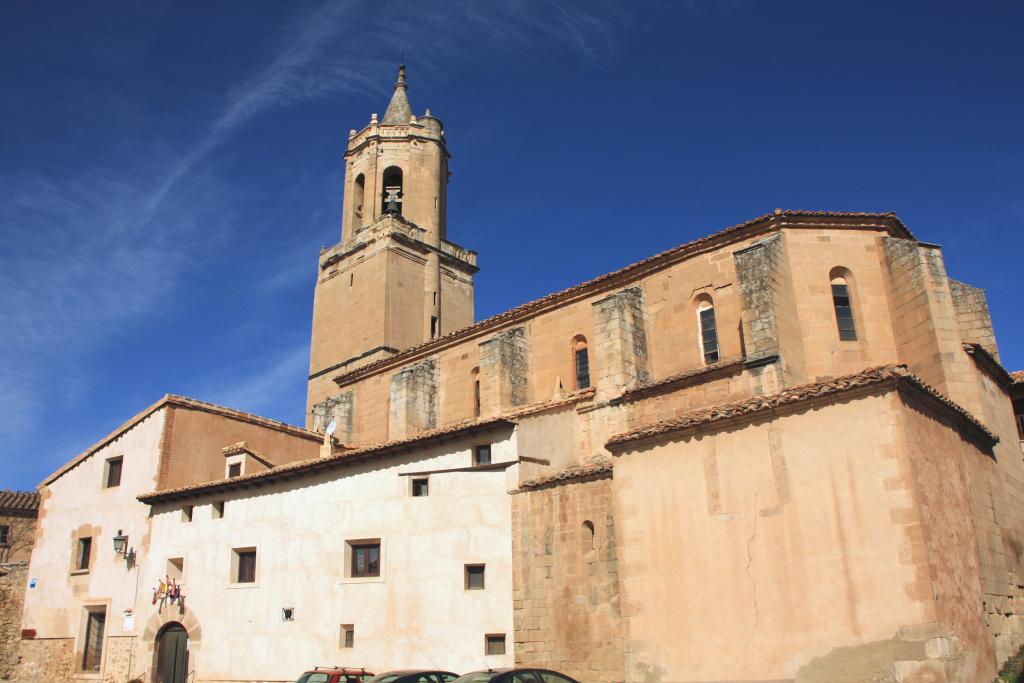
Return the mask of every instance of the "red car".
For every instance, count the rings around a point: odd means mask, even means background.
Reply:
[[[327,667],[317,666],[312,670],[304,672],[295,683],[365,683],[375,675],[363,669],[331,666]]]

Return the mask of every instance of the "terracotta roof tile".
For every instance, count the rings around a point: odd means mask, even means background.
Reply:
[[[440,337],[409,348],[392,357],[373,362],[334,377],[335,383],[342,384],[372,373],[379,368],[401,363],[406,359],[429,349],[438,348],[463,338],[579,295],[588,295],[605,284],[632,273],[646,269],[674,256],[685,257],[718,242],[728,243],[729,238],[742,238],[745,230],[761,227],[786,227],[792,221],[823,218],[852,219],[862,218],[877,222],[890,222],[888,228],[893,232],[914,240],[913,235],[894,213],[785,210],[777,210],[661,252],[614,271],[526,303]]]
[[[30,512],[35,513],[38,509],[40,501],[40,495],[36,492],[27,492],[4,490],[0,490],[0,513],[7,511],[18,513],[25,513]]]
[[[522,406],[493,417],[459,422],[440,428],[422,432],[410,437],[343,451],[333,455],[281,465],[271,469],[224,480],[150,492],[137,497],[141,502],[152,503],[220,490],[230,490],[260,485],[304,473],[317,471],[369,457],[376,457],[392,451],[405,450],[409,448],[447,439],[451,436],[500,425],[513,425],[516,418],[572,404],[590,398],[595,391],[591,389],[574,392],[561,399]]]
[[[855,374],[791,388],[775,394],[757,397],[692,411],[679,417],[639,427],[617,435],[606,441],[610,450],[621,450],[625,444],[653,437],[695,429],[721,421],[733,419],[752,419],[771,412],[781,407],[885,383],[897,383],[916,389],[952,412],[978,432],[992,445],[998,442],[998,437],[967,411],[909,372],[905,365],[891,365],[871,368]]]
[[[595,459],[588,463],[574,466],[534,478],[523,482],[520,486],[520,490],[532,490],[558,484],[611,474],[613,470],[613,460],[607,457]]]

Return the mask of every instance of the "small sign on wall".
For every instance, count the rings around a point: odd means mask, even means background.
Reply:
[[[135,619],[133,611],[127,609],[123,614],[123,631],[133,631]]]

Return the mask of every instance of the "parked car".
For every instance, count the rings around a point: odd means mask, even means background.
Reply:
[[[457,679],[454,683],[580,683],[567,675],[551,670],[532,668],[503,668],[478,671],[466,674]]]
[[[350,668],[333,666],[327,667],[317,666],[312,670],[306,671],[299,677],[296,683],[366,683],[374,677],[373,673],[360,668]]]
[[[447,671],[427,670],[399,670],[379,674],[365,683],[451,683],[458,678],[458,674]]]

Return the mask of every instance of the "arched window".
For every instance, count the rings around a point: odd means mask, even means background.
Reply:
[[[595,528],[593,522],[586,520],[582,523],[582,538],[584,551],[587,551],[596,549],[596,541]]]
[[[470,374],[471,378],[473,414],[474,417],[479,417],[481,413],[481,400],[480,387],[479,368],[477,367],[472,370]]]
[[[857,337],[852,308],[850,290],[845,269],[838,268],[833,270],[830,276],[832,297],[840,341],[857,341]]]
[[[698,304],[697,308],[698,326],[700,334],[700,344],[703,361],[706,366],[718,362],[720,358],[716,319],[713,302],[708,298],[704,298]]]
[[[363,209],[365,186],[365,178],[363,174],[359,174],[356,178],[353,185],[351,202],[352,210],[352,219],[351,223],[353,232],[358,231],[363,225]]]
[[[384,170],[382,181],[383,188],[382,195],[382,203],[381,214],[402,215],[403,187],[403,172],[399,167],[391,166]]]
[[[575,377],[575,387],[577,390],[588,389],[591,385],[587,340],[581,334],[573,338],[573,353]]]

